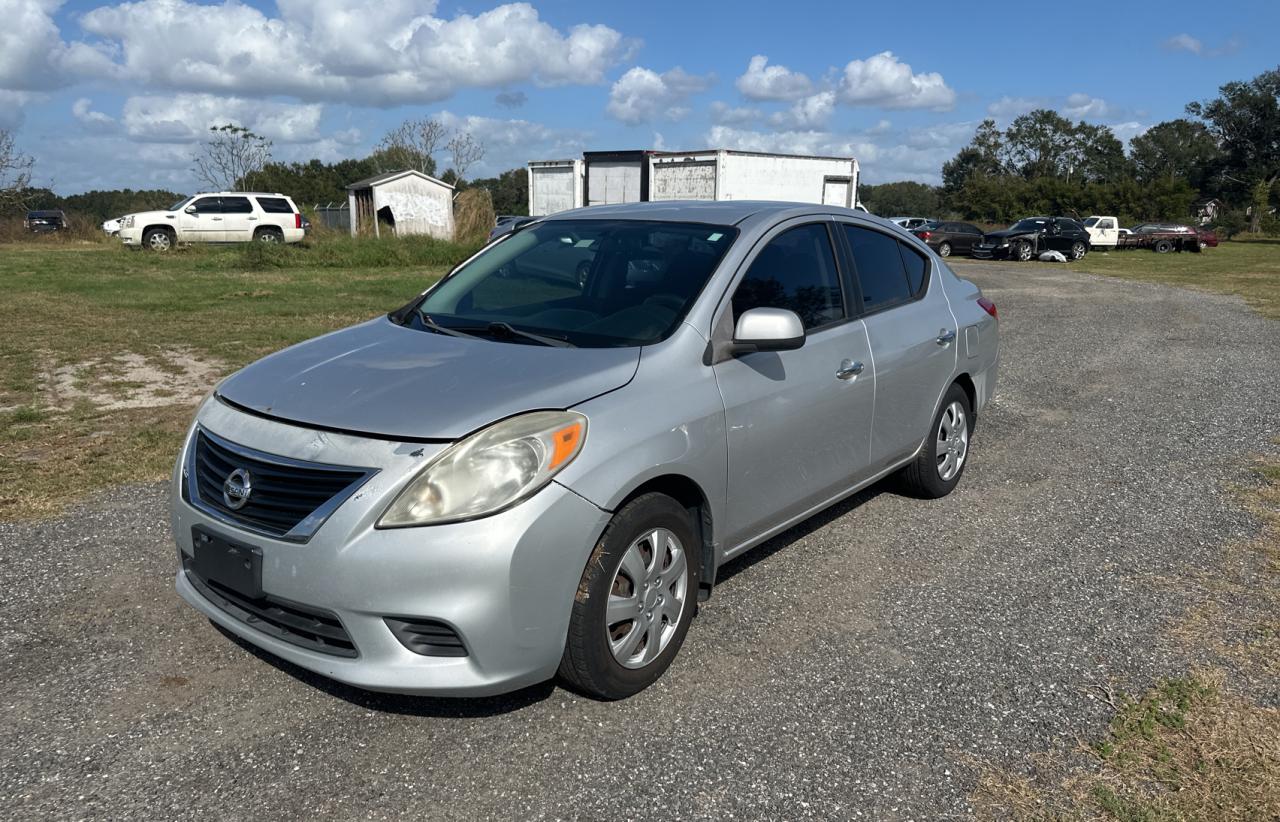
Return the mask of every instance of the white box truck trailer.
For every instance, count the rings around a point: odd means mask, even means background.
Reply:
[[[566,160],[535,161],[528,163],[529,216],[542,216],[582,206],[584,163],[581,159]]]
[[[705,150],[689,152],[635,151],[585,152],[583,161],[537,161],[529,163],[530,215],[540,216],[576,206],[670,200],[770,200],[818,203],[861,209],[857,194],[860,170],[856,158],[789,155],[729,150]],[[570,180],[577,186],[570,201]]]

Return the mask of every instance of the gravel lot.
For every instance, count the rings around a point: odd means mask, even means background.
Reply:
[[[121,487],[61,521],[0,526],[0,818],[435,819],[528,818],[965,818],[980,761],[1017,768],[1029,754],[1099,730],[1107,714],[1087,688],[1110,681],[1138,690],[1191,664],[1167,630],[1193,603],[1194,589],[1175,584],[1195,569],[1214,569],[1222,545],[1256,532],[1229,492],[1249,455],[1271,451],[1280,432],[1280,324],[1259,318],[1235,299],[1087,276],[1061,268],[962,265],[1000,308],[1004,346],[999,397],[980,421],[965,481],[947,500],[925,503],[876,487],[735,562],[695,623],[680,658],[658,685],[625,703],[596,704],[550,684],[498,699],[464,702],[389,697],[350,690],[264,657],[216,630],[172,593],[173,558],[162,486]]]

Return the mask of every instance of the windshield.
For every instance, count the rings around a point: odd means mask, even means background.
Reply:
[[[194,198],[189,196],[175,203],[166,210],[171,211],[178,211],[182,208]]]
[[[1024,232],[1036,231],[1048,226],[1048,220],[1041,218],[1022,219],[1012,226],[1009,231]]]
[[[702,224],[621,220],[565,220],[534,225],[496,243],[432,288],[417,308],[411,324],[425,330],[483,336],[511,343],[544,344],[553,341],[580,347],[615,347],[651,344],[668,336],[682,319],[739,232],[735,228]],[[530,335],[547,337],[540,342]]]

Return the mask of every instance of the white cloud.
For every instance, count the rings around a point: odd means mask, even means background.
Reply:
[[[815,128],[825,126],[834,110],[836,101],[836,92],[828,90],[801,98],[787,111],[774,113],[769,119],[773,125],[786,128]]]
[[[903,63],[889,50],[863,60],[852,60],[844,68],[839,81],[839,95],[841,102],[851,105],[863,105],[894,109],[907,109],[922,108],[936,110],[950,110],[954,105],[957,95],[945,82],[941,74],[936,72],[915,74],[909,64]]]
[[[794,100],[811,93],[813,84],[805,74],[792,71],[784,66],[778,65],[768,66],[768,56],[756,55],[751,58],[746,72],[737,79],[735,85],[742,95],[751,100],[763,101],[768,100]]]
[[[1115,135],[1122,143],[1126,143],[1133,138],[1142,134],[1150,128],[1150,126],[1134,121],[1125,121],[1127,122],[1115,123],[1109,126]]]
[[[1198,55],[1202,53],[1203,49],[1203,45],[1200,40],[1186,33],[1180,33],[1164,41],[1163,45],[1166,50],[1173,51],[1184,51]]]
[[[988,105],[987,112],[995,117],[1008,118],[1015,117],[1029,112],[1038,108],[1048,107],[1048,102],[1045,98],[1011,97],[1007,95]]]
[[[15,129],[20,126],[25,118],[25,106],[36,99],[37,95],[26,92],[0,89],[0,128],[9,129]]]
[[[68,70],[82,68],[109,52],[114,58],[97,76],[112,75],[117,81],[183,91],[261,96],[288,95],[311,101],[341,101],[369,106],[444,100],[461,88],[496,87],[525,81],[545,86],[602,83],[606,69],[624,57],[631,46],[617,31],[602,25],[576,25],[562,32],[539,18],[538,10],[526,3],[507,4],[475,15],[464,14],[448,19],[434,17],[436,3],[406,0],[277,0],[278,16],[272,17],[251,6],[230,0],[219,5],[203,5],[185,0],[141,0],[93,9],[80,18],[81,29],[101,42],[103,51],[76,43],[63,61]]]
[[[553,128],[543,124],[522,119],[500,119],[472,115],[464,117],[445,110],[434,117],[449,129],[469,132],[485,146],[485,157],[467,175],[471,178],[488,176],[513,168],[524,166],[528,161],[536,159],[559,159],[581,154],[591,135],[585,131]],[[437,159],[439,167],[442,171],[449,166],[448,152],[444,150]]]
[[[92,101],[87,98],[79,98],[72,104],[72,114],[75,119],[90,129],[102,131],[114,129],[116,125],[115,119],[102,112],[92,110]]]
[[[714,81],[714,77],[693,75],[678,67],[660,74],[649,69],[637,66],[629,70],[613,84],[605,111],[612,117],[626,124],[634,125],[660,117],[675,121],[682,119],[689,113],[685,104],[691,95],[706,90]]]
[[[323,107],[319,104],[295,104],[202,94],[179,94],[175,95],[146,95],[130,97],[123,103],[122,122],[128,135],[136,140],[166,142],[193,142],[205,139],[211,127],[230,123],[245,127],[258,134],[280,143],[310,142],[319,139],[319,125]]]
[[[751,107],[733,107],[721,101],[713,101],[709,107],[709,113],[712,123],[735,126],[745,125],[759,121],[763,117],[763,113],[757,108]]]
[[[1113,113],[1114,109],[1105,100],[1082,93],[1073,93],[1067,97],[1066,103],[1061,112],[1068,117],[1076,119],[1093,118],[1101,118]]]

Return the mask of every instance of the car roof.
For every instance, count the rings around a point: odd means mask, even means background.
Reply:
[[[663,201],[591,206],[557,213],[544,218],[548,220],[579,219],[626,219],[683,222],[697,222],[719,225],[735,225],[751,217],[760,215],[781,216],[793,211],[796,215],[810,214],[856,215],[865,219],[867,214],[840,207],[809,203],[741,200],[729,201],[673,200]]]

